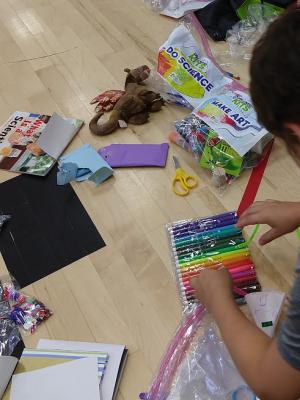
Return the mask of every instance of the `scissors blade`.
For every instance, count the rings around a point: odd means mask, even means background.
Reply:
[[[173,156],[173,161],[175,169],[181,168],[181,167],[180,163],[176,156]]]

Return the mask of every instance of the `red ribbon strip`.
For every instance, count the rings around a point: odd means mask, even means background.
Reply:
[[[255,167],[253,169],[251,174],[243,196],[237,211],[239,217],[247,208],[251,206],[254,201],[264,174],[265,169],[267,165],[272,149],[274,141],[274,138],[266,147],[264,150],[263,158],[261,162]]]

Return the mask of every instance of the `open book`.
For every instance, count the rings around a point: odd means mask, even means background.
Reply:
[[[61,118],[56,112],[51,116],[17,111],[11,115],[7,121],[0,128],[0,169],[16,172],[24,173],[41,176],[45,176],[48,173],[64,150],[82,126],[84,121],[77,119]]]

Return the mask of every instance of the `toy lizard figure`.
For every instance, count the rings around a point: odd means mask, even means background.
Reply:
[[[164,104],[164,101],[160,95],[148,89],[144,84],[144,80],[148,78],[151,70],[145,65],[138,68],[131,70],[127,68],[124,70],[127,74],[125,85],[125,93],[116,103],[108,121],[98,126],[98,121],[103,114],[102,110],[99,112],[90,120],[89,127],[92,133],[102,136],[107,135],[115,131],[120,126],[119,121],[123,121],[134,124],[143,124],[147,122],[151,112],[155,112],[160,110]]]

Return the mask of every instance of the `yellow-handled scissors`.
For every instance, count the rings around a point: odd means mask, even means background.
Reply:
[[[185,171],[182,169],[178,159],[174,156],[173,155],[173,160],[176,171],[172,186],[175,194],[181,196],[185,196],[189,194],[189,191],[197,186],[197,181],[196,177],[189,175],[187,175]]]

